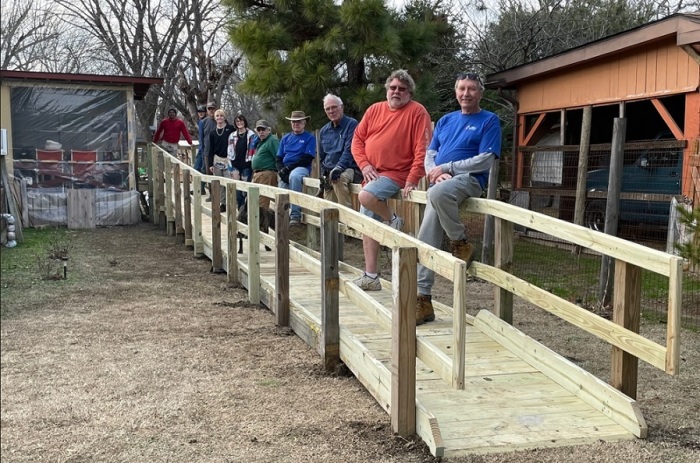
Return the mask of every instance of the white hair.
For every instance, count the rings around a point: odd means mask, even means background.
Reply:
[[[337,101],[338,105],[343,106],[343,104],[342,99],[338,96],[331,93],[329,93],[323,97],[323,105],[325,106],[328,100],[333,99]]]

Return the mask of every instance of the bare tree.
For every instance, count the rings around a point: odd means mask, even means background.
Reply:
[[[238,64],[235,59],[224,59],[224,66],[218,66],[217,56],[206,56],[207,52],[218,51],[218,49],[205,50],[202,43],[201,56],[191,57],[192,42],[211,40],[225,22],[217,1],[212,0],[56,0],[65,10],[65,20],[78,30],[84,31],[100,43],[102,50],[101,55],[93,55],[93,59],[102,61],[104,65],[121,74],[137,76],[164,77],[165,83],[159,88],[152,88],[143,100],[137,103],[137,113],[144,135],[148,137],[148,128],[153,124],[157,111],[164,113],[166,107],[175,106],[192,121],[194,102],[203,102],[202,94],[190,94],[200,87],[199,81],[203,80],[219,82],[207,96],[216,100],[216,89],[222,87],[231,73],[227,71],[219,73],[219,67],[226,69]],[[201,72],[200,60],[208,63],[205,74]],[[184,98],[180,91],[188,93]]]
[[[37,66],[42,58],[46,57],[50,43],[56,40],[60,34],[60,20],[42,8],[41,2],[33,0],[16,0],[3,2],[0,8],[0,65],[1,69],[26,70],[31,70]]]

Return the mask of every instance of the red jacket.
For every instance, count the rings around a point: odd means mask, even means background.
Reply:
[[[174,119],[166,118],[161,121],[153,139],[153,143],[158,143],[161,139],[169,143],[177,144],[179,142],[181,133],[191,146],[192,140],[183,121],[180,119]]]

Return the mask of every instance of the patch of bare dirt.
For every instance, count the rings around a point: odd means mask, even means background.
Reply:
[[[319,356],[288,329],[276,327],[268,309],[246,303],[246,290],[226,284],[226,275],[211,273],[209,260],[193,258],[192,252],[150,224],[74,232],[75,246],[71,256],[69,279],[42,291],[2,300],[8,314],[1,322],[1,402],[0,439],[3,462],[59,461],[64,462],[124,461],[135,462],[436,462],[420,439],[405,439],[392,435],[389,417],[355,378],[342,371],[325,374]],[[555,461],[609,462],[698,462],[700,453],[700,336],[684,331],[682,341],[682,371],[674,378],[641,363],[638,397],[651,434],[647,440],[463,458],[452,462],[532,462]],[[605,380],[608,374],[610,349],[556,319],[519,301],[515,309],[516,326]],[[490,308],[493,288],[487,283],[471,281],[469,312]],[[356,240],[345,244],[346,259],[361,264],[361,244]],[[644,334],[663,340],[665,326],[644,324]],[[438,280],[436,299],[446,302],[452,300],[449,286]],[[382,254],[383,277],[390,278],[390,253]]]

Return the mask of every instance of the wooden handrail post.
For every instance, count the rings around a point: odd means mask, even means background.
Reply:
[[[194,188],[193,215],[194,213],[193,222],[193,237],[192,235],[194,256],[199,258],[204,252],[204,247],[202,229],[202,209],[201,178],[201,174],[197,173],[193,177],[193,183],[196,187]]]
[[[616,260],[615,267],[613,306],[613,322],[635,333],[639,333],[641,302],[641,268],[621,260]],[[612,349],[611,372],[611,385],[631,398],[636,400],[638,375],[638,358],[613,345]]]
[[[289,326],[290,299],[289,288],[289,217],[290,201],[288,193],[277,193],[275,197],[275,279],[276,305],[275,309],[276,319],[277,326]]]
[[[227,253],[226,257],[227,261],[227,281],[230,283],[238,283],[238,275],[237,238],[237,216],[235,207],[229,209],[232,205],[236,204],[237,189],[235,183],[229,182],[226,187],[227,221]]]
[[[391,366],[392,378],[390,407],[392,430],[402,436],[407,436],[416,432],[416,412],[415,407],[416,387],[416,318],[417,270],[417,248],[398,247],[393,249],[392,266],[392,284],[393,300]]]
[[[173,205],[173,164],[170,156],[164,156],[165,178],[165,194],[164,198],[165,202],[166,230],[166,234],[172,237],[175,233],[175,219]]]
[[[338,233],[339,211],[334,209],[323,209],[320,214],[321,228],[321,269],[322,291],[321,297],[322,325],[322,341],[320,347],[326,371],[334,371],[340,362],[339,353],[339,260],[338,254],[340,237]]]
[[[147,151],[148,163],[147,167],[148,183],[148,192],[149,214],[149,218],[152,224],[157,224],[157,215],[158,217],[155,198],[155,190],[154,186],[155,182],[155,178],[154,174],[157,163],[155,155],[155,151],[152,144],[150,142],[147,146]]]
[[[260,304],[260,236],[259,221],[260,217],[259,202],[259,187],[248,187],[247,197],[248,205],[248,282],[249,302],[253,304]],[[235,199],[232,208],[235,212]]]
[[[514,226],[512,222],[499,218],[495,218],[495,233],[494,266],[505,271],[510,273],[513,265],[514,239]],[[495,286],[493,313],[499,318],[512,325],[513,321],[513,294],[508,290]]]
[[[212,200],[211,212],[212,232],[212,272],[219,273],[223,271],[222,266],[223,262],[221,240],[221,217],[220,204],[221,200],[220,195],[220,180],[213,180],[211,183],[211,189],[210,193]]]
[[[164,226],[165,224],[164,195],[165,197],[164,168],[164,159],[162,151],[157,148],[153,150],[156,152],[156,175],[155,173],[156,182],[154,195],[157,219],[155,223],[160,226]]]
[[[184,204],[184,215],[183,219],[185,244],[187,246],[192,246],[193,242],[192,241],[192,196],[190,192],[191,184],[191,173],[189,169],[185,169],[183,173]]]
[[[184,232],[182,212],[182,193],[181,172],[180,163],[175,163],[173,167],[174,198],[174,232],[177,243],[184,242]]]
[[[453,299],[453,342],[454,346],[452,364],[452,387],[455,389],[464,389],[465,367],[466,327],[467,274],[468,269],[466,261],[457,261],[454,265],[454,273],[453,282],[454,286]]]

